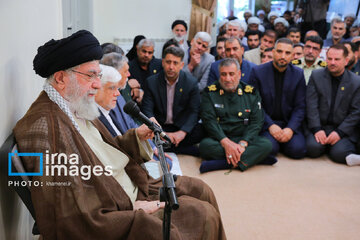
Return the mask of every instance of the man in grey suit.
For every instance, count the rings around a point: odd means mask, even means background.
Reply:
[[[265,49],[274,47],[277,36],[276,37],[276,32],[272,30],[266,30],[264,34],[260,40],[260,46],[257,48],[252,49],[248,51],[245,51],[244,55],[244,59],[253,63],[257,65],[260,65],[261,63],[261,53],[265,51]]]
[[[349,59],[347,58],[348,54],[347,48],[342,44],[337,44],[330,47],[327,53],[327,67],[323,69],[318,69],[313,71],[309,81],[306,94],[308,128],[312,132],[307,135],[307,152],[309,157],[318,157],[324,153],[328,152],[330,159],[335,162],[349,164],[346,160],[346,156],[356,152],[355,144],[359,138],[358,126],[360,121],[360,77],[345,69]]]
[[[211,43],[211,36],[206,32],[198,32],[194,37],[191,43],[191,47],[189,53],[189,57],[184,59],[184,66],[183,70],[189,73],[193,76],[198,80],[198,85],[200,92],[207,86],[209,71],[210,73],[210,66],[215,60],[214,56],[208,53],[207,51]]]

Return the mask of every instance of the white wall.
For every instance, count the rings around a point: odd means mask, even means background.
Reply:
[[[128,50],[129,42],[132,46],[133,38],[137,35],[143,35],[147,38],[155,39],[155,55],[159,58],[159,52],[162,47],[164,41],[165,41],[172,37],[171,32],[171,25],[174,20],[179,19],[185,20],[189,26],[191,10],[191,0],[157,0],[153,1],[149,0],[137,0],[133,1],[125,0],[94,0],[94,33],[101,43],[108,42],[113,42],[119,39],[119,45],[123,47],[125,51]]]
[[[2,144],[11,131],[17,121],[21,118],[42,89],[43,79],[34,74],[32,61],[36,53],[38,47],[52,38],[58,39],[62,37],[62,27],[61,0],[0,0],[0,28],[2,32],[0,40],[0,109],[1,113],[0,124],[0,144]],[[10,191],[5,182],[0,182],[0,239],[31,239],[31,217],[23,205],[13,191]]]

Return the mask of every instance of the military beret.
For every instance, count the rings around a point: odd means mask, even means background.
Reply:
[[[184,26],[187,32],[187,30],[188,30],[186,22],[182,20],[175,20],[172,24],[171,29],[174,29],[175,26],[180,24]]]
[[[87,62],[94,60],[99,60],[103,57],[102,49],[97,39],[88,31],[84,30],[81,30],[68,37],[58,40],[53,39],[47,42],[42,46],[39,47],[36,55],[33,61],[33,67],[36,73],[42,77],[46,78],[58,71],[64,70],[81,64]]]

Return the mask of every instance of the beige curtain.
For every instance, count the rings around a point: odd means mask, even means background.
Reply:
[[[214,11],[217,1],[218,0],[192,0],[192,7],[190,24],[189,39],[191,40],[197,32],[202,31],[209,32],[207,33],[211,34],[212,23],[212,19],[214,15]]]

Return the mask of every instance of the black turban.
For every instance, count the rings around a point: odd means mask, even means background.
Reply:
[[[42,77],[46,78],[50,76],[54,73],[58,71],[67,69],[81,64],[87,62],[94,60],[99,60],[103,57],[102,49],[97,39],[89,31],[81,30],[68,37],[58,40],[53,39],[38,48],[38,52],[33,61],[34,71]]]
[[[184,26],[187,32],[187,30],[188,30],[186,22],[182,20],[175,20],[172,24],[171,29],[174,29],[175,26],[180,24]]]

